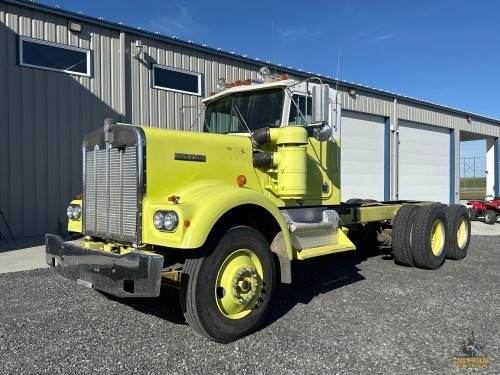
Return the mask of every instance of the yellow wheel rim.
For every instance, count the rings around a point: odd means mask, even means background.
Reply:
[[[262,289],[263,271],[261,262],[258,258],[252,251],[245,249],[241,249],[234,252],[227,257],[221,266],[217,276],[215,288],[215,296],[217,305],[222,314],[231,319],[241,319],[250,313],[256,305],[260,297]]]
[[[459,222],[457,234],[457,242],[460,249],[462,249],[466,246],[468,238],[469,238],[469,232],[468,228],[467,221],[462,217]]]
[[[445,230],[443,222],[440,220],[436,220],[433,224],[432,230],[431,233],[431,247],[432,251],[435,256],[439,256],[442,252],[444,248],[445,236]]]

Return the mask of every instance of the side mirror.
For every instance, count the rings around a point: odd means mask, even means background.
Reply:
[[[332,135],[332,129],[329,125],[325,124],[324,124],[314,128],[313,133],[314,138],[320,142],[324,142],[330,139]]]
[[[316,124],[323,124],[328,122],[329,106],[329,85],[325,84],[321,84],[313,87],[312,90],[312,122]]]

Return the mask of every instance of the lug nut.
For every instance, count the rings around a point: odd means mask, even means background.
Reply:
[[[238,280],[241,279],[241,274],[235,274],[235,278]]]
[[[232,295],[236,298],[240,298],[240,294],[239,293],[235,293]]]
[[[240,298],[238,301],[241,305],[242,304],[244,303],[244,300]]]

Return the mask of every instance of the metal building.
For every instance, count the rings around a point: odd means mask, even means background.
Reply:
[[[179,130],[196,120],[188,116],[181,122],[180,109],[184,106],[199,106],[203,97],[215,89],[218,78],[223,77],[229,82],[247,78],[256,78],[256,73],[263,64],[275,68],[271,63],[140,30],[29,1],[0,0],[0,196],[0,206],[15,236],[29,236],[65,230],[67,204],[82,188],[81,142],[84,135],[102,126],[105,118],[113,118],[118,121]],[[487,139],[488,194],[499,196],[499,138],[500,121],[370,88],[317,75],[325,82],[338,87],[342,94],[342,200],[357,197],[380,199],[425,199],[452,202],[458,201],[460,140]],[[277,65],[276,70],[301,78],[313,75]]]

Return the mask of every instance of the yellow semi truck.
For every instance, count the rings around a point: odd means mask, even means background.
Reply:
[[[358,239],[376,238],[382,246],[391,246],[397,263],[431,269],[439,268],[446,258],[462,260],[466,255],[470,239],[470,220],[466,207],[429,202],[350,199],[344,203],[340,200],[341,106],[339,93],[316,78],[299,81],[285,75],[271,75],[267,69],[261,69],[256,80],[238,81],[228,85],[223,79],[219,80],[218,91],[204,99],[203,132],[170,130],[116,123],[109,119],[105,120],[104,127],[86,136],[83,142],[83,195],[68,206],[68,231],[81,233],[84,237],[79,245],[64,242],[58,235],[46,234],[46,261],[62,275],[80,284],[119,297],[158,297],[162,283],[179,288],[182,309],[187,321],[196,331],[212,340],[224,343],[236,340],[254,331],[260,324],[269,309],[277,282],[291,283],[291,262],[354,249]]]

